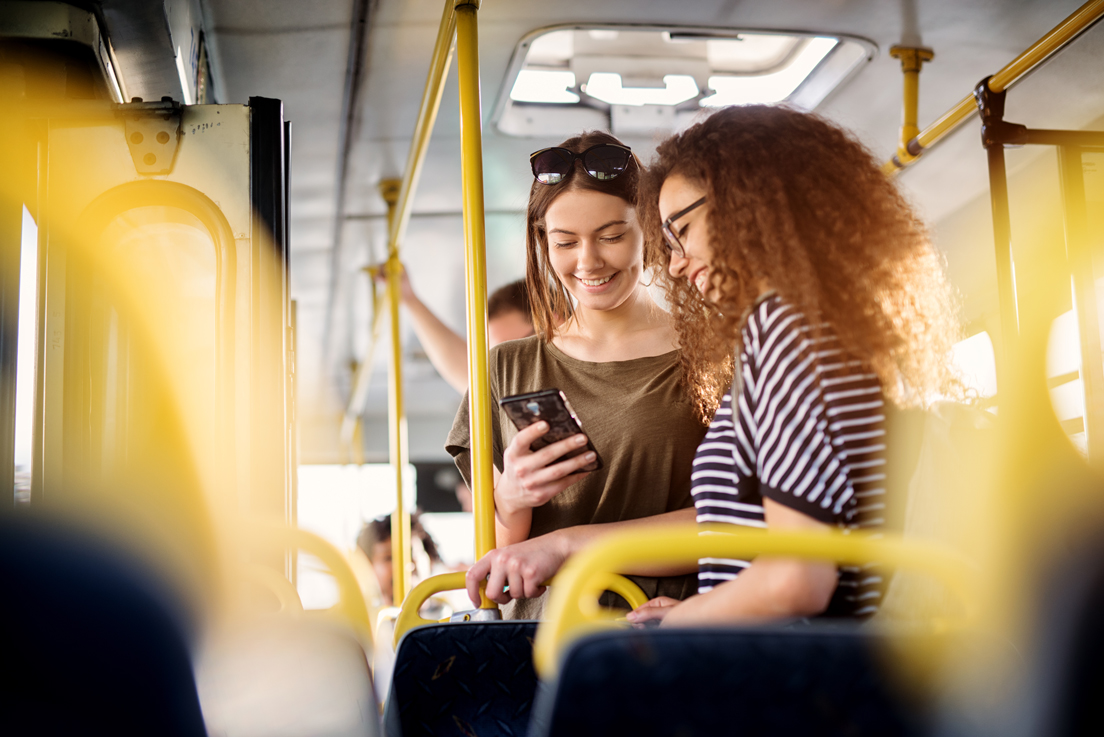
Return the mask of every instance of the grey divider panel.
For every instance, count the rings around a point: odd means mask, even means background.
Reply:
[[[878,638],[853,627],[799,625],[791,628],[680,630],[629,630],[591,635],[575,643],[564,656],[558,680],[541,686],[533,712],[530,737],[602,735],[792,735],[813,736],[914,735],[926,731],[920,715],[894,693],[891,681],[874,649]]]
[[[538,623],[530,621],[496,621],[429,625],[413,629],[402,638],[397,649],[394,672],[384,714],[384,729],[387,737],[424,737],[450,735],[509,736],[525,734],[537,684],[532,664],[532,644]]]

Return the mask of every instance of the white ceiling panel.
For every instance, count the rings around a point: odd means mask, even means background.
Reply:
[[[312,439],[305,443],[304,460],[328,457],[350,376],[350,363],[364,354],[368,331],[367,286],[360,268],[383,253],[385,207],[377,192],[380,179],[401,176],[443,4],[442,0],[379,0],[370,19],[354,141],[348,164],[344,225],[328,361],[323,368],[322,332],[329,297],[342,108],[353,2],[209,0],[227,91],[238,102],[253,94],[282,98],[294,128],[292,195],[293,293],[300,306],[300,396],[313,398],[300,409]],[[853,130],[881,158],[895,150],[901,106],[901,67],[886,50],[910,38],[934,49],[937,56],[921,72],[919,116],[921,128],[968,94],[981,78],[996,71],[1079,6],[1078,0],[964,2],[960,0],[776,0],[769,2],[714,0],[674,3],[656,0],[563,1],[485,0],[479,14],[482,97],[485,120],[490,118],[516,44],[526,34],[542,27],[575,23],[669,24],[850,34],[868,39],[879,47],[874,59],[825,101],[817,111]],[[989,310],[994,299],[991,232],[986,222],[987,174],[976,121],[971,121],[901,176],[902,185],[932,225],[938,243],[945,248],[952,278],[968,296],[971,320]],[[458,104],[454,68],[450,75],[403,249],[416,290],[446,323],[463,332],[463,233],[461,213]],[[1009,93],[1008,119],[1038,127],[1084,127],[1104,113],[1104,86],[1099,83],[1100,60],[1104,57],[1104,29],[1098,27]],[[528,152],[558,142],[558,138],[510,138],[484,125],[484,160],[489,284],[492,288],[522,275],[524,267],[524,210],[530,184]],[[422,433],[445,431],[455,409],[456,394],[432,374],[406,325],[409,395]],[[385,380],[378,370],[366,409],[372,423],[380,422],[386,407]],[[365,435],[374,453],[386,445],[386,434],[373,425]],[[646,138],[627,142],[647,160],[656,141]],[[1025,170],[1043,151],[1009,159],[1014,171]],[[434,443],[419,435],[420,448],[440,447],[444,434]],[[381,347],[375,359],[381,367],[388,351]]]

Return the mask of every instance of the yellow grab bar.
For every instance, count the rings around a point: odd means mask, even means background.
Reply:
[[[456,25],[456,15],[454,9],[454,0],[445,0],[443,11],[411,144],[398,194],[395,218],[389,222],[389,249],[397,250],[403,239],[410,218],[414,194],[417,188],[443,94],[452,58],[452,48]]]
[[[400,612],[396,620],[393,646],[397,645],[403,634],[414,627],[437,623],[437,620],[429,620],[420,616],[419,610],[428,598],[440,592],[463,589],[465,585],[466,572],[462,571],[437,575],[427,579],[418,584],[404,601]],[[647,601],[647,597],[637,584],[621,575],[607,572],[600,579],[600,588],[620,594],[634,609]],[[557,585],[557,579],[545,585],[552,586]]]
[[[397,242],[391,242],[386,268],[392,350],[388,376],[389,402],[389,462],[395,473],[396,507],[391,519],[393,582],[392,602],[403,601],[410,590],[412,569],[411,522],[409,513],[404,502],[404,474],[408,461],[408,439],[402,367],[402,347],[400,329],[400,312],[402,265],[399,258]],[[388,223],[394,223],[396,213],[395,188],[380,187],[388,207]]]
[[[690,563],[704,557],[748,559],[760,555],[771,555],[830,560],[845,564],[859,565],[874,561],[887,567],[909,569],[928,574],[946,584],[964,602],[969,616],[973,614],[974,577],[972,568],[963,557],[943,546],[888,536],[876,538],[857,533],[846,534],[836,531],[817,533],[791,533],[744,530],[734,531],[730,525],[696,525],[632,530],[610,535],[571,558],[557,576],[545,614],[546,619],[538,628],[534,646],[534,664],[539,676],[545,680],[555,675],[559,657],[570,643],[589,632],[614,626],[600,611],[597,601],[610,571],[627,569],[631,564]]]
[[[371,624],[363,594],[352,570],[343,554],[327,541],[316,534],[300,529],[277,524],[253,524],[250,531],[255,540],[262,544],[275,547],[299,549],[316,557],[324,564],[336,581],[339,593],[339,601],[335,608],[350,624],[360,639],[366,651],[371,652],[373,642]]]
[[[456,0],[457,66],[459,84],[464,225],[465,229],[469,391],[469,403],[476,560],[496,547],[495,539],[490,404],[487,343],[485,218],[481,130],[482,120],[480,98],[477,13],[479,0]],[[495,604],[484,596],[480,608],[496,608]]]
[[[403,635],[412,628],[419,626],[438,623],[438,620],[432,620],[421,617],[419,613],[420,608],[428,598],[438,593],[465,588],[466,571],[458,571],[441,574],[427,578],[416,585],[404,600],[400,611],[396,619],[394,631],[393,647],[397,647],[398,643]]]
[[[1091,0],[1082,6],[990,78],[989,87],[994,92],[1000,92],[1010,87],[1104,15],[1104,0]],[[920,157],[923,151],[931,147],[955,129],[971,115],[977,113],[977,105],[972,91],[946,113],[908,142],[905,147],[910,158],[903,161],[896,155],[884,163],[883,172],[891,174],[903,169]]]
[[[648,598],[640,587],[633,581],[619,574],[608,572],[603,575],[596,577],[596,583],[600,590],[611,591],[623,597],[630,605],[634,609],[647,602]]]

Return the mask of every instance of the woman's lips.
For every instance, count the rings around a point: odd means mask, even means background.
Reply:
[[[615,272],[606,276],[590,279],[576,278],[581,286],[589,293],[599,293],[608,289],[615,279],[619,272]]]
[[[704,295],[708,286],[708,269],[703,267],[692,275],[691,282],[698,290],[698,291]]]

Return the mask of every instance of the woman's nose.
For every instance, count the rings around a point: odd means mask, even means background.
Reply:
[[[684,256],[677,255],[673,251],[670,255],[670,260],[668,268],[669,273],[672,277],[677,278],[681,276],[685,268],[688,263],[689,259]]]
[[[578,256],[579,267],[585,270],[590,270],[600,268],[603,264],[603,262],[597,242],[590,239],[584,239],[581,245]]]

